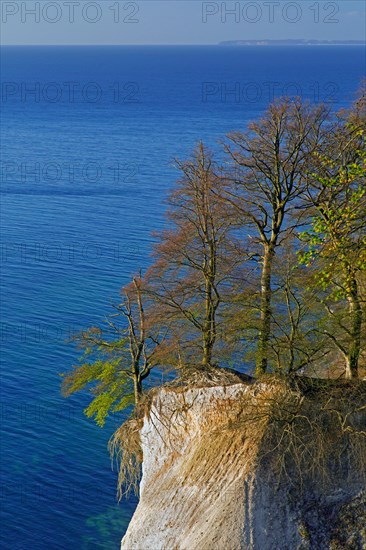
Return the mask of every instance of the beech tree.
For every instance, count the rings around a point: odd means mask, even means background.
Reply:
[[[363,129],[349,134],[344,148],[344,141],[338,141],[338,152],[335,158],[321,157],[321,162],[323,175],[315,174],[309,188],[308,197],[314,212],[310,228],[301,235],[307,246],[307,250],[302,256],[302,262],[308,265],[314,262],[317,267],[317,282],[326,293],[323,302],[331,320],[330,327],[325,332],[345,358],[346,378],[356,378],[358,374],[359,360],[361,352],[361,338],[365,312],[365,304],[361,289],[361,280],[366,275],[366,152],[355,147],[365,135]]]
[[[260,120],[249,125],[248,132],[231,132],[224,147],[226,165],[218,166],[209,150],[200,142],[188,160],[176,162],[181,175],[168,200],[168,228],[157,235],[153,263],[145,277],[137,276],[122,290],[122,300],[101,327],[92,327],[81,332],[76,339],[83,353],[82,363],[63,375],[63,392],[65,396],[88,388],[94,398],[84,412],[102,426],[108,415],[140,402],[145,381],[156,367],[196,367],[206,370],[224,360],[236,360],[239,349],[255,353],[255,370],[258,377],[269,369],[291,375],[311,366],[315,370],[325,356],[336,348],[343,357],[347,378],[356,378],[365,344],[366,318],[366,95],[363,89],[353,108],[330,118],[328,108],[286,99],[275,101]]]
[[[323,106],[312,106],[299,100],[280,99],[272,104],[262,119],[249,125],[249,132],[234,132],[228,135],[229,141],[225,148],[231,162],[233,175],[229,176],[232,181],[231,189],[226,191],[226,198],[236,209],[241,218],[241,222],[248,232],[254,231],[261,265],[260,282],[260,312],[258,341],[256,359],[256,374],[260,375],[267,371],[272,317],[272,288],[273,266],[276,249],[281,243],[294,229],[298,222],[292,217],[299,202],[299,198],[304,191],[305,177],[309,160],[323,138],[323,131],[328,115],[328,109]]]
[[[232,232],[234,221],[232,205],[220,197],[223,181],[217,173],[211,153],[200,143],[189,160],[176,163],[182,175],[168,201],[169,207],[168,217],[171,228],[162,232],[155,250],[155,262],[147,274],[150,292],[156,302],[159,314],[170,322],[171,330],[170,336],[177,366],[183,366],[188,361],[204,368],[212,365],[215,359],[215,351],[223,335],[220,312],[223,307],[238,265],[242,260],[242,251]]]
[[[122,302],[114,307],[115,312],[107,317],[102,327],[92,327],[81,332],[76,338],[80,348],[83,352],[82,358],[87,360],[80,365],[74,366],[72,371],[63,374],[62,392],[66,397],[76,392],[88,388],[94,398],[84,412],[89,417],[93,417],[98,425],[103,426],[109,413],[120,411],[132,405],[137,405],[142,397],[144,380],[149,376],[152,369],[158,364],[157,351],[166,336],[166,326],[151,324],[150,319],[145,310],[146,299],[143,295],[143,279],[140,275],[133,278],[132,282],[122,290]]]

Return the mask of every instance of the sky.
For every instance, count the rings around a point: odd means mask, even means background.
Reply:
[[[216,44],[221,41],[299,38],[331,40],[364,40],[366,35],[366,5],[364,0],[299,0],[295,1],[283,0],[206,1],[196,0],[98,0],[94,1],[84,0],[1,0],[1,45],[66,44]]]

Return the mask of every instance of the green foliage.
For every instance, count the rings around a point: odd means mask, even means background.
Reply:
[[[66,397],[81,390],[88,389],[94,397],[90,404],[84,411],[88,418],[93,418],[98,425],[102,427],[109,414],[118,412],[132,405],[134,401],[132,380],[124,368],[124,364],[119,357],[113,361],[100,359],[93,362],[85,363],[80,366],[75,367],[71,373],[62,375],[64,378],[62,386],[63,393]],[[91,353],[89,349],[87,353]]]
[[[134,404],[134,396],[131,390],[129,394],[123,395],[124,390],[123,386],[119,386],[119,391],[116,396],[108,392],[105,392],[97,396],[84,411],[88,418],[94,418],[95,422],[100,426],[103,427],[105,420],[110,413],[118,412]],[[128,381],[130,386],[130,381]]]
[[[308,266],[317,261],[319,267],[316,279],[322,290],[327,290],[333,282],[332,297],[338,301],[348,296],[352,281],[357,272],[366,270],[366,188],[365,184],[366,176],[366,152],[357,150],[358,162],[352,162],[341,167],[335,177],[321,177],[316,174],[312,174],[319,185],[321,199],[318,203],[309,229],[300,234],[301,240],[306,244],[306,248],[299,253],[300,264]],[[334,168],[334,164],[329,159],[321,158],[323,166]]]
[[[82,332],[74,338],[78,343],[83,352],[82,358],[87,360],[79,366],[75,366],[71,372],[63,374],[62,391],[66,397],[81,390],[88,390],[94,398],[84,412],[88,418],[93,418],[99,426],[103,426],[108,415],[122,410],[133,404],[137,405],[143,393],[143,382],[149,375],[152,368],[157,365],[156,351],[162,340],[160,333],[160,325],[157,321],[154,326],[150,322],[150,315],[145,308],[145,295],[143,289],[143,281],[141,275],[132,279],[131,283],[124,288],[122,294],[122,303],[113,307],[117,312],[106,317],[104,325],[100,327],[92,327]],[[120,317],[124,321],[119,324]]]

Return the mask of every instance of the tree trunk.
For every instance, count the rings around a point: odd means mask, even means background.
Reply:
[[[349,310],[351,321],[351,327],[350,331],[351,337],[351,341],[348,350],[348,356],[346,362],[346,377],[351,379],[354,378],[358,378],[358,366],[361,347],[362,312],[362,310],[358,295],[358,289],[357,282],[354,276],[353,276],[350,282],[350,293],[348,297],[349,305]]]
[[[204,341],[203,355],[202,366],[205,368],[210,366],[211,365],[212,357],[212,347],[208,339],[205,338]]]
[[[133,377],[134,389],[134,396],[135,404],[136,406],[139,402],[141,398],[142,394],[142,383],[138,370],[135,369],[135,372]]]
[[[205,265],[208,271],[204,270],[205,284],[205,316],[203,336],[203,357],[202,364],[204,368],[208,367],[212,365],[212,358],[214,346],[216,339],[216,312],[219,302],[214,286],[216,274],[216,267],[217,251],[214,240],[213,238],[206,237],[208,242],[209,252],[209,260],[205,259]]]
[[[271,329],[271,297],[272,293],[271,286],[271,281],[272,267],[274,255],[274,247],[270,244],[266,244],[264,247],[263,264],[261,279],[261,303],[259,337],[256,362],[256,375],[259,376],[266,372],[268,364],[268,346]]]
[[[210,366],[212,362],[212,354],[215,338],[215,316],[212,298],[212,286],[208,277],[205,285],[205,317],[203,339],[203,357],[202,364],[204,368]]]

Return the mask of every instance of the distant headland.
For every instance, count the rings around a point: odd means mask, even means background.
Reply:
[[[335,40],[291,39],[281,39],[277,40],[237,40],[225,41],[219,42],[219,45],[226,46],[272,46],[276,45],[285,46],[302,46],[325,45],[365,45],[366,42],[361,40]]]

